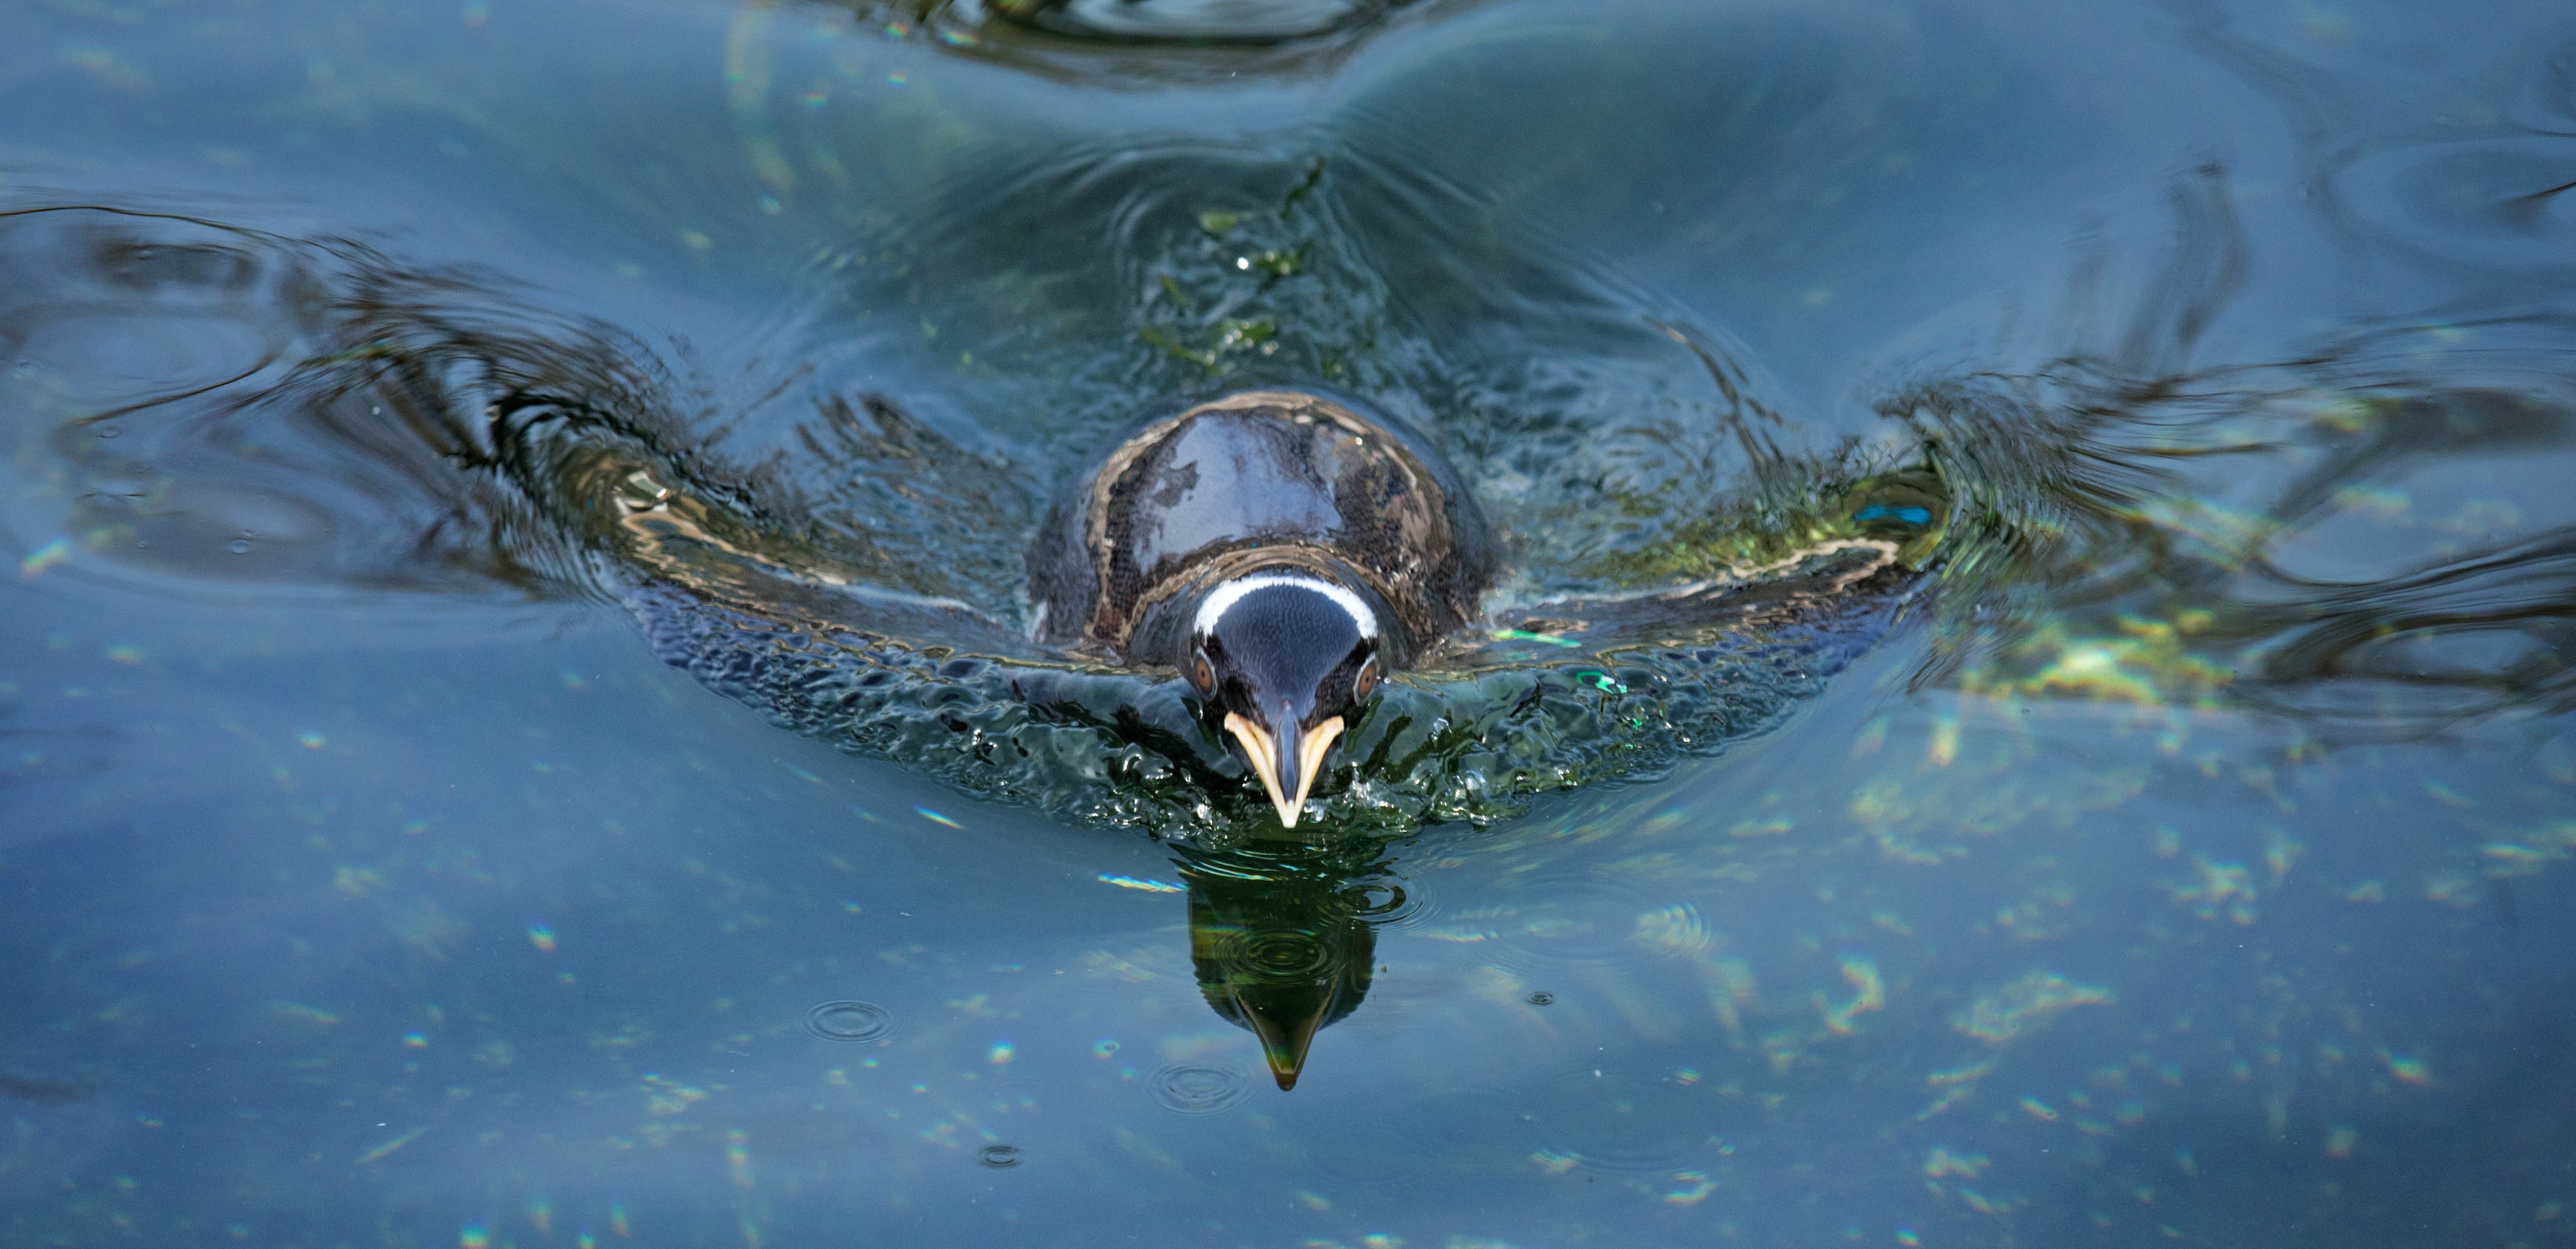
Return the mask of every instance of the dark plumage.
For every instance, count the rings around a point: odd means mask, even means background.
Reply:
[[[1380,680],[1474,618],[1494,570],[1493,543],[1483,518],[1437,453],[1391,420],[1310,392],[1278,390],[1237,393],[1145,423],[1085,468],[1058,501],[1028,558],[1038,642],[1134,667],[1170,667],[1192,684],[1211,728],[1229,736],[1291,827],[1334,739],[1372,696]]]

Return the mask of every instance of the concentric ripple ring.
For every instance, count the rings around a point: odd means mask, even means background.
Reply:
[[[1222,1112],[1241,1102],[1248,1092],[1248,1083],[1242,1073],[1230,1067],[1206,1063],[1180,1062],[1161,1068],[1151,1076],[1150,1090],[1156,1101],[1167,1109],[1186,1114],[1209,1114]]]
[[[808,1031],[825,1040],[848,1043],[861,1043],[879,1040],[889,1035],[892,1029],[891,1015],[885,1009],[868,1002],[853,1000],[836,1000],[817,1005],[808,1012],[805,1023]]]

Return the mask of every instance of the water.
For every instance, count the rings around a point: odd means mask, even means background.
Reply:
[[[2576,238],[2576,30],[2549,6],[2494,3],[2473,23],[2412,6],[1251,4],[529,6],[11,5],[0,171],[0,413],[6,413],[0,701],[0,1241],[34,1244],[1333,1244],[2536,1244],[2570,1239],[2576,776],[2568,285]],[[806,609],[781,569],[902,592],[866,601],[920,644],[1018,614],[1019,557],[1054,482],[1140,411],[1232,385],[1329,383],[1433,432],[1514,544],[1505,605],[1689,579],[1905,508],[1922,584],[1824,617],[1831,644],[1577,670],[1535,641],[1401,691],[1419,711],[1545,702],[1340,791],[1324,844],[1261,837],[1176,740],[1111,733],[1136,681],[1073,683],[1039,762],[996,769],[919,716],[989,676],[933,655],[890,718],[784,728],[663,662],[673,616],[633,606],[650,574],[753,608]],[[1326,1022],[1283,1092],[1244,1011]]]

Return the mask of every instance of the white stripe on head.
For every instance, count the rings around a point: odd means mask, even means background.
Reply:
[[[1347,588],[1316,578],[1294,574],[1266,573],[1243,577],[1220,584],[1202,604],[1194,621],[1194,633],[1204,635],[1210,633],[1219,621],[1240,599],[1257,590],[1278,586],[1294,586],[1323,595],[1341,607],[1350,617],[1361,637],[1374,638],[1378,635],[1378,622],[1372,609],[1362,599]]]

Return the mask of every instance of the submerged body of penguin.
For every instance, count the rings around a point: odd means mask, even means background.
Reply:
[[[1387,418],[1362,414],[1357,405],[1298,390],[1240,392],[1146,424],[1092,463],[1058,502],[1028,558],[1037,642],[1131,667],[1176,669],[1194,690],[1205,718],[1259,778],[1283,825],[1294,828],[1317,774],[1384,678],[1475,618],[1495,568],[1494,544],[1485,520],[1436,451]]]
[[[1608,776],[1757,730],[1886,631],[1917,579],[1898,559],[1908,542],[1927,550],[1946,503],[1929,485],[1896,476],[1839,487],[1840,533],[1700,582],[1486,609],[1498,573],[1495,535],[1454,471],[1419,436],[1352,401],[1292,388],[1240,391],[1138,425],[1069,480],[1025,556],[1034,620],[1024,631],[964,602],[893,591],[759,535],[642,468],[617,475],[620,548],[652,576],[629,597],[659,654],[775,720],[864,752],[893,754],[976,793],[1099,817],[1135,742],[1208,764],[1212,741],[1256,776],[1282,826],[1295,830],[1319,775],[1352,738],[1391,674],[1415,673],[1402,697],[1444,726],[1415,739],[1410,785],[1439,780],[1439,767],[1477,768],[1476,792],[1563,787],[1583,775],[1547,758],[1532,781],[1515,782],[1501,759],[1524,722],[1555,751],[1594,752],[1591,775]],[[1257,1035],[1280,1088],[1294,1085],[1316,1031],[1354,1009],[1370,985],[1374,922],[1348,885],[1377,870],[1374,839],[1262,838],[1196,849],[1180,867],[1190,895],[1193,965],[1210,1008]],[[1631,718],[1589,720],[1596,695],[1634,699],[1629,681],[1650,682],[1669,740],[1640,742]],[[1207,820],[1206,808],[1182,808],[1175,823]]]

